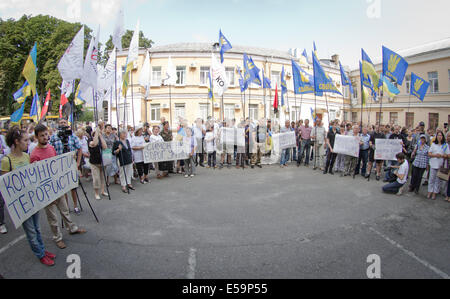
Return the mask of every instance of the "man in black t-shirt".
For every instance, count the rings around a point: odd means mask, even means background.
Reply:
[[[333,169],[335,161],[336,161],[337,154],[333,152],[335,141],[336,135],[340,134],[337,130],[337,125],[336,121],[331,123],[331,128],[328,132],[326,140],[326,146],[328,147],[328,151],[327,160],[324,172],[322,173],[327,174],[328,172],[332,175],[334,175]]]
[[[375,155],[376,143],[376,139],[386,139],[386,137],[383,131],[385,129],[377,125],[375,128],[375,130],[371,135],[370,141],[369,158],[368,168],[367,175],[367,179],[370,175],[373,167],[373,163],[376,163],[376,180],[379,181],[381,177],[381,169],[383,162],[383,160],[375,160],[374,153]]]

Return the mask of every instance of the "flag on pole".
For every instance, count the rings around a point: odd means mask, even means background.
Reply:
[[[231,43],[228,40],[223,34],[221,30],[220,29],[219,36],[219,41],[220,51],[221,63],[225,62],[224,61],[224,53],[233,48],[232,47]]]
[[[284,100],[284,94],[286,94],[288,90],[287,89],[287,84],[285,78],[285,73],[284,66],[282,67],[281,80],[281,106],[283,106],[285,105]]]
[[[411,83],[410,94],[416,97],[421,101],[423,102],[425,96],[427,92],[430,85],[430,83],[413,73],[411,75]]]
[[[66,97],[64,93],[62,93],[60,99],[59,113],[59,117],[62,118],[63,116],[63,110],[64,104],[65,106],[68,102],[68,99]]]
[[[226,75],[226,71],[224,65],[218,62],[214,54],[213,52],[211,55],[211,76],[213,83],[214,89],[217,93],[221,97],[229,87],[229,83],[228,79]]]
[[[408,66],[408,64],[405,59],[396,53],[389,49],[384,46],[382,47],[383,57],[383,75],[389,78],[398,84],[402,85]]]
[[[305,48],[301,56],[300,57],[300,63],[304,65],[308,65],[309,61],[308,56],[306,50]]]
[[[250,85],[250,83],[256,83],[256,84],[261,86],[261,80],[259,76],[260,71],[256,66],[250,56],[250,58],[249,58],[244,52],[244,67],[245,71],[244,78],[248,85]]]
[[[173,63],[171,57],[172,56],[169,56],[168,63],[166,71],[166,75],[165,84],[168,85],[175,85],[177,81],[177,77],[176,68]]]
[[[41,120],[44,119],[48,111],[50,99],[51,99],[51,94],[50,89],[49,89],[46,97],[44,105],[41,111],[40,118]]]
[[[263,67],[262,71],[263,83],[263,89],[271,89],[271,82],[269,78],[265,77],[265,71]]]
[[[241,93],[244,92],[245,92],[246,89],[247,91],[248,86],[248,82],[246,81],[242,75],[242,71],[238,66],[238,70],[240,77],[239,82]]]
[[[208,73],[209,82],[208,95],[208,99],[211,99],[213,103],[215,100],[213,90],[213,85],[211,77],[211,69]]]
[[[64,81],[72,81],[76,79],[80,79],[83,74],[83,66],[84,44],[84,27],[83,25],[72,41],[62,57],[58,64],[58,69],[60,74]]]
[[[31,87],[32,92],[34,97],[37,93],[36,85],[37,75],[37,44],[36,41],[29,55],[22,72],[23,75],[26,79]]]
[[[150,55],[148,50],[146,50],[146,55],[142,69],[140,73],[139,82],[139,83],[145,90],[145,98],[147,98],[148,97],[151,85],[151,74],[152,76],[151,70],[150,59]]]
[[[29,116],[32,117],[35,122],[39,121],[38,120],[39,112],[39,96],[37,92],[35,96],[34,94],[33,101],[31,107]]]
[[[276,85],[275,96],[273,105],[274,109],[274,114],[277,114],[278,112],[278,85],[276,82]]]
[[[19,104],[23,103],[24,100],[25,102],[26,97],[30,96],[31,94],[31,87],[28,82],[29,81],[25,81],[25,82],[21,88],[16,92],[15,92],[13,96],[16,102],[21,103]]]
[[[393,99],[396,96],[400,93],[400,90],[393,84],[389,78],[381,74],[380,82],[379,85],[380,88],[383,83],[383,92],[387,94],[388,97]]]
[[[111,53],[111,54],[105,67],[99,68],[98,89],[103,91],[106,90],[110,89],[115,83],[116,59],[116,49],[115,47]]]
[[[132,39],[130,43],[127,61],[126,65],[127,65],[125,73],[123,80],[123,84],[122,93],[124,97],[126,97],[129,85],[130,75],[130,74],[134,67],[134,62],[138,60],[139,50],[139,36],[140,32],[139,29],[140,22],[138,19],[136,26],[136,28],[133,34]]]
[[[312,118],[314,121],[315,123],[317,120],[317,116],[314,109],[311,107],[310,108]]]
[[[378,74],[373,63],[370,58],[364,50],[365,49],[361,49],[362,53],[362,72],[363,78],[362,76],[363,82],[362,80],[363,85],[367,87],[372,90],[373,93],[378,92],[378,88],[380,79]],[[368,76],[370,76],[370,81],[368,80]]]
[[[344,70],[340,62],[339,61],[341,76],[341,81],[343,86],[349,86],[349,89],[352,96],[354,93],[353,87],[352,84]]]
[[[307,73],[293,60],[291,60],[292,64],[293,75],[294,89],[295,94],[305,94],[314,93],[314,80],[313,76]]]
[[[90,43],[86,56],[83,71],[83,75],[80,82],[79,87],[78,86],[80,92],[86,95],[86,102],[93,105],[91,102],[91,97],[87,96],[88,92],[92,90],[97,90],[98,86],[98,69],[97,65],[98,59],[98,41],[100,29],[99,25],[96,37],[92,37]]]
[[[27,101],[24,101],[19,109],[14,112],[11,116],[10,119],[12,124],[19,124],[21,120],[23,117],[25,102]]]
[[[122,38],[125,33],[124,24],[124,15],[123,6],[121,2],[116,17],[116,21],[113,33],[112,40],[113,44],[118,50],[122,51]]]
[[[335,86],[330,77],[326,75],[326,74],[319,62],[316,55],[313,54],[313,58],[314,78],[314,87],[316,94],[318,93],[329,92],[338,94],[342,96],[340,92]]]

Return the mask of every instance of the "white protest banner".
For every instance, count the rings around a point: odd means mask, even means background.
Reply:
[[[290,132],[286,133],[274,134],[272,137],[273,143],[275,148],[282,150],[284,149],[297,147],[295,132]]]
[[[236,131],[236,145],[239,147],[245,147],[245,128],[237,128]]]
[[[223,144],[230,145],[234,145],[236,144],[236,140],[235,136],[236,136],[235,128],[229,128],[223,127],[220,132],[221,134],[221,143]]]
[[[359,145],[360,140],[359,137],[349,136],[340,135],[336,135],[335,142],[333,150],[333,153],[348,155],[354,157],[359,157],[360,143]]]
[[[144,156],[144,163],[151,163],[171,161],[184,160],[189,158],[190,149],[188,144],[184,144],[183,142],[174,141],[172,142],[158,142],[150,143],[146,144],[143,152]]]
[[[375,143],[376,147],[375,152],[375,159],[378,160],[396,161],[396,155],[404,150],[401,143],[401,139],[396,139],[392,140],[388,139],[376,139]]]
[[[17,228],[26,220],[40,210],[44,208],[71,190],[78,187],[78,177],[77,164],[74,158],[74,152],[52,158],[40,161],[20,168],[12,171],[0,177],[0,191],[3,197],[10,216],[16,228]]]

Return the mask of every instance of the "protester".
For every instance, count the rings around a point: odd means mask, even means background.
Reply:
[[[290,155],[290,148],[285,148],[287,149],[282,149],[281,157],[280,162],[280,166],[281,168],[289,166],[287,165]],[[285,122],[285,127],[281,128],[280,133],[287,133],[291,131],[291,125],[289,120],[288,120],[286,121]]]
[[[196,154],[197,146],[197,141],[198,139],[193,136],[191,128],[186,128],[186,135],[183,139],[183,143],[189,153],[189,155],[188,159],[185,159],[185,176],[186,178],[195,176],[195,168],[196,166],[194,162],[194,158]]]
[[[45,208],[47,219],[53,234],[53,240],[58,248],[63,249],[67,247],[63,240],[63,236],[60,228],[58,224],[58,214],[60,214],[65,225],[68,228],[71,235],[78,234],[83,234],[87,231],[78,227],[71,219],[68,206],[65,197],[60,197]],[[58,156],[53,146],[49,144],[49,138],[47,126],[40,124],[35,127],[35,135],[38,141],[38,144],[31,154],[30,161],[32,163]]]
[[[301,152],[300,157],[297,161],[297,166],[300,166],[301,163],[306,150],[305,162],[304,163],[305,166],[309,166],[310,159],[311,141],[311,135],[312,129],[309,125],[309,121],[307,118],[305,121],[305,125],[300,127],[301,148]]]
[[[327,136],[326,141],[326,145],[328,149],[328,153],[327,158],[325,169],[323,173],[325,174],[330,173],[328,174],[334,175],[333,169],[337,156],[337,154],[333,152],[333,150],[335,142],[336,135],[339,135],[336,124],[338,123],[336,122],[332,122],[331,124],[331,128],[328,133]]]
[[[420,136],[419,142],[416,146],[412,154],[413,161],[412,168],[412,174],[411,183],[409,188],[409,192],[413,192],[413,191],[417,194],[419,194],[420,187],[423,175],[429,163],[429,158],[428,153],[430,148],[427,144],[427,139],[425,133]]]
[[[314,166],[313,170],[316,170],[318,168],[322,171],[324,171],[324,161],[326,145],[325,143],[326,135],[327,133],[325,128],[323,127],[322,122],[319,118],[316,123],[316,126],[312,129],[311,138],[314,142]]]
[[[132,138],[130,143],[133,151],[133,155],[135,164],[137,169],[141,184],[145,184],[150,183],[149,176],[148,178],[149,172],[149,163],[144,163],[144,156],[143,151],[145,147],[145,139],[143,135],[142,136],[143,131],[143,127],[138,127],[135,132],[135,136]]]
[[[367,127],[363,127],[362,129],[362,133],[360,135],[360,151],[359,156],[358,163],[356,167],[356,174],[357,176],[360,172],[360,168],[361,170],[361,174],[362,176],[367,178],[366,176],[367,164],[369,155],[370,141],[371,137],[368,133],[368,129]],[[362,163],[362,168],[361,165],[361,161]]]
[[[163,138],[160,135],[160,130],[159,126],[154,126],[152,131],[153,133],[150,137],[150,142],[155,143],[160,142],[164,142]],[[158,163],[154,163],[155,171],[156,169],[157,179],[161,179],[165,176],[167,176],[167,174],[165,173],[163,168],[164,166],[163,162],[156,162]]]
[[[397,160],[397,164],[396,165],[392,165],[391,168],[396,169],[398,170],[393,173],[393,175],[397,177],[397,179],[390,183],[386,185],[382,188],[383,192],[388,193],[394,194],[401,195],[401,189],[406,183],[408,178],[409,166],[408,162],[406,161],[404,153],[398,153],[396,156]]]
[[[30,164],[30,157],[26,152],[28,148],[29,137],[27,132],[19,129],[19,127],[15,126],[10,129],[6,138],[7,146],[11,148],[11,152],[3,157],[1,161],[1,171],[2,175]],[[52,266],[56,263],[54,261],[56,255],[45,250],[45,246],[42,239],[39,218],[40,213],[39,211],[23,222],[22,226],[25,232],[25,234],[32,251],[42,264],[48,266]],[[3,197],[0,200],[3,204]]]
[[[430,169],[428,190],[428,194],[427,198],[430,199],[436,200],[436,196],[440,193],[441,184],[441,180],[437,176],[439,169],[444,165],[444,159],[449,159],[450,151],[446,142],[443,132],[439,131],[436,135],[436,139],[431,146],[428,152],[428,156],[430,157],[429,163]]]
[[[356,173],[356,169],[358,160],[358,157],[348,156],[347,154],[345,162],[345,169],[344,173],[341,174],[341,176],[351,176],[355,177]],[[348,136],[353,136],[359,140],[360,139],[359,134],[359,126],[355,125],[354,127],[353,125],[353,130],[350,132],[348,132]]]
[[[91,138],[88,140],[89,144],[89,150],[90,156],[89,160],[91,168],[92,175],[93,181],[93,186],[96,200],[101,200],[100,194],[106,197],[110,195],[105,191],[105,174],[102,159],[102,151],[106,149],[107,145],[105,140],[101,131],[101,126],[99,125]]]
[[[112,154],[112,150],[114,143],[114,142],[118,140],[118,136],[113,132],[113,128],[110,124],[106,124],[105,127],[103,135],[103,139],[105,140],[107,146],[105,150],[110,154]],[[110,177],[114,177],[114,182],[115,184],[119,184],[118,179],[118,174],[119,170],[116,162],[114,158],[108,165],[103,165],[105,166],[106,178],[106,183],[109,187],[109,179]]]
[[[385,135],[381,126],[377,125],[376,127],[375,125],[375,131],[371,134],[370,141],[369,146],[370,144],[369,153],[369,161],[367,169],[367,174],[366,178],[369,178],[372,170],[373,169],[373,165],[375,162],[376,172],[376,179],[378,182],[381,178],[381,169],[383,164],[383,160],[375,160],[376,140],[379,139],[385,139]]]
[[[207,154],[208,154],[208,159],[207,168],[216,168],[216,150],[214,132],[214,126],[208,125],[207,128],[205,138]]]
[[[113,153],[117,158],[120,164],[119,171],[120,171],[119,176],[122,189],[123,193],[128,193],[129,190],[135,190],[131,182],[133,170],[133,166],[132,153],[130,142],[127,138],[128,132],[123,129],[119,134],[119,140],[116,141],[113,146]]]

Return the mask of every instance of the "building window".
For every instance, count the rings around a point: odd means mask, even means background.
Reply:
[[[347,121],[348,119],[348,113],[346,110],[344,113],[344,121]]]
[[[358,96],[358,86],[355,84],[351,85],[353,86],[353,92],[354,90],[353,94],[353,98],[356,98],[357,100]]]
[[[209,86],[209,79],[210,67],[201,67],[200,70],[200,85],[205,86]]]
[[[376,123],[382,124],[384,120],[383,119],[383,113],[382,111],[380,115],[380,112],[376,112]]]
[[[228,104],[224,105],[224,116],[225,120],[231,120],[235,118],[235,106],[232,104]]]
[[[160,121],[160,105],[158,104],[151,104],[151,121],[154,122]]]
[[[129,124],[132,119],[132,113],[131,104],[126,104],[124,110],[124,104],[122,103],[123,104],[119,104],[119,120],[121,123],[125,123]]]
[[[429,113],[429,128],[433,130],[434,130],[438,127],[439,121],[439,114],[437,113]]]
[[[276,87],[278,84],[278,88],[280,91],[280,79],[281,77],[280,72],[274,71],[272,71],[271,74],[271,86],[274,91]]]
[[[405,79],[406,85],[406,94],[409,94],[410,93],[411,79],[411,75],[406,75]]]
[[[185,118],[185,104],[175,104],[175,119],[179,119],[179,117],[184,118]]]
[[[151,85],[154,86],[161,86],[161,68],[160,66],[158,67],[152,67],[152,78]]]
[[[352,112],[352,117],[351,121],[353,122],[357,122],[358,121],[357,118],[357,112]]]
[[[250,104],[249,107],[249,116],[251,120],[258,120],[258,104]]]
[[[186,70],[186,66],[177,66],[176,68],[177,78],[176,85],[185,85],[185,78]]]
[[[398,125],[398,112],[390,112],[390,124],[397,125]]]
[[[199,104],[199,117],[204,120],[207,120],[208,116],[208,104]]]
[[[298,119],[299,107],[293,106],[292,108],[291,106],[290,113],[290,120],[292,121],[296,121],[297,123]]]
[[[226,75],[229,82],[229,86],[234,86],[235,84],[235,69],[232,67],[227,67],[226,70]]]
[[[406,127],[409,128],[413,128],[414,124],[414,113],[410,112],[406,112],[406,117],[405,115],[406,123]]]
[[[349,86],[342,86],[343,94],[344,98],[348,98],[349,96],[349,92],[350,94],[349,90]]]
[[[438,76],[438,72],[429,72],[428,75],[430,86],[430,92],[433,93],[438,93],[439,91]]]

